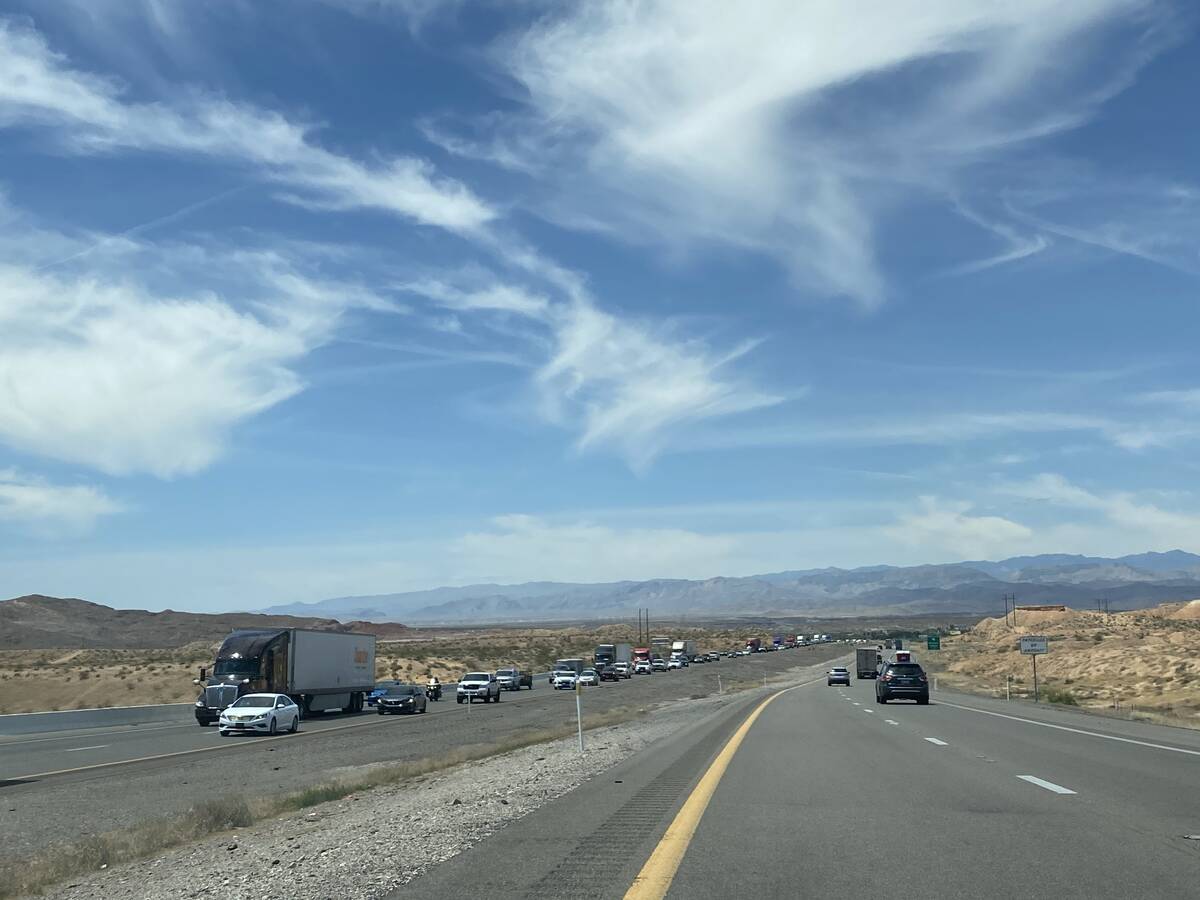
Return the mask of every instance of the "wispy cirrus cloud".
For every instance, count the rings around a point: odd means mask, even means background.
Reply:
[[[495,128],[501,147],[507,134],[537,134],[541,160],[573,174],[556,182],[545,213],[569,225],[590,222],[630,238],[684,246],[714,242],[775,257],[801,285],[875,307],[887,294],[887,280],[874,248],[877,220],[913,191],[952,195],[956,173],[995,154],[1083,123],[1170,39],[1156,25],[1155,4],[1132,0],[1067,5],[1041,0],[989,5],[946,0],[861,6],[767,1],[744,8],[717,1],[677,0],[630,4],[612,0],[557,9],[501,43],[495,58],[527,94],[526,111]],[[994,265],[1035,252],[1045,238],[1015,239],[1012,249],[974,266]],[[1143,40],[1118,55],[1105,40],[1120,27],[1138,32]],[[1094,52],[1108,54],[1102,75],[1084,64]],[[911,89],[901,94],[889,88],[899,80]]]
[[[131,99],[116,81],[77,69],[63,56],[53,51],[40,34],[11,20],[0,19],[0,126],[22,126],[49,129],[68,152],[90,154],[132,150],[196,155],[246,166],[285,189],[284,197],[300,204],[331,209],[377,209],[461,234],[473,234],[497,217],[497,212],[462,183],[440,176],[429,161],[402,155],[366,163],[326,150],[312,140],[315,125],[295,122],[281,114],[194,90],[179,91],[167,101],[144,102]]]

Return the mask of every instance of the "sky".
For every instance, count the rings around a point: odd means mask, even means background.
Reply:
[[[1109,555],[1200,546],[1200,170],[1200,52],[1194,6],[1147,0],[831,2],[393,0],[5,2],[0,18],[0,597],[44,592],[125,607],[220,610],[491,581],[703,578],[815,567],[931,563],[1045,552]]]

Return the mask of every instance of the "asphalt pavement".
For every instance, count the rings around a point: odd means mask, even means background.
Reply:
[[[181,813],[197,802],[238,793],[247,797],[294,790],[327,779],[343,767],[433,757],[469,745],[485,745],[536,729],[561,726],[574,721],[574,694],[552,691],[543,677],[532,691],[505,692],[501,704],[455,704],[452,692],[423,715],[382,717],[371,711],[356,715],[335,714],[307,719],[298,735],[221,737],[214,728],[199,728],[186,707],[175,722],[25,734],[0,738],[0,861],[15,859],[58,843],[121,828],[155,817]],[[821,662],[846,651],[834,644],[734,659],[584,689],[584,707],[587,714],[689,698],[715,692],[718,675],[728,681],[769,676],[794,666]]]
[[[748,896],[774,898],[948,897],[953,898],[1197,897],[1200,893],[1200,841],[1200,820],[1200,733],[938,692],[928,707],[909,702],[875,703],[873,681],[853,681],[850,687],[827,687],[822,679],[776,696],[749,727],[718,781],[705,775],[738,728],[771,691],[757,691],[650,754],[641,754],[523,819],[392,895],[400,898],[622,898],[642,873],[667,874],[664,892],[630,893],[637,900]],[[678,866],[659,864],[684,834]],[[711,787],[707,805],[694,802]]]

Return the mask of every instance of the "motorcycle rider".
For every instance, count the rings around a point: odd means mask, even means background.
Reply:
[[[441,689],[441,684],[437,677],[431,674],[429,677],[426,687],[427,694],[438,697],[440,697]]]

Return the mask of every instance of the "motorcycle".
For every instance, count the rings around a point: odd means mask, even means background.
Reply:
[[[440,683],[436,685],[427,685],[426,690],[427,699],[434,701],[440,701],[442,692],[442,687]]]

